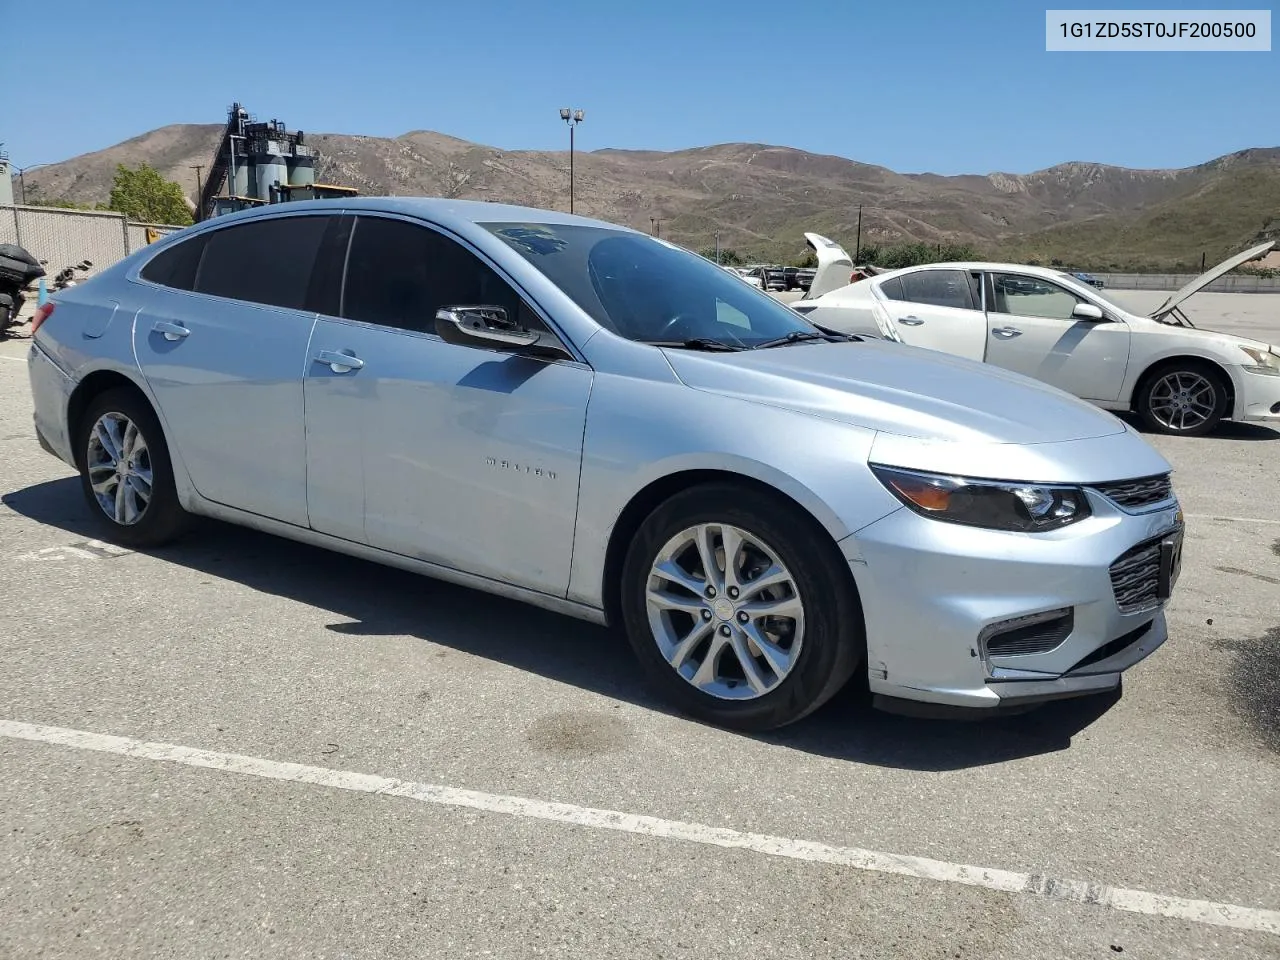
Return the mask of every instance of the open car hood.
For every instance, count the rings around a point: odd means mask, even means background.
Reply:
[[[1215,280],[1244,263],[1260,258],[1276,245],[1276,241],[1268,241],[1232,257],[1218,264],[1185,285],[1173,294],[1159,307],[1148,316],[1154,320],[1163,321],[1176,313],[1179,306],[1196,293]]]

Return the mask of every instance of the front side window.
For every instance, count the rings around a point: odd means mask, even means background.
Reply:
[[[992,275],[994,293],[993,312],[1010,315],[1050,319],[1069,320],[1077,304],[1086,301],[1056,284],[1039,278],[1026,275],[996,273]]]
[[[903,299],[913,303],[972,310],[979,307],[974,301],[973,291],[968,275],[962,270],[931,269],[910,273],[901,277]]]
[[[816,334],[817,330],[794,311],[768,295],[734,277],[705,258],[653,237],[617,228],[561,224],[504,222],[479,224],[498,237],[555,284],[601,326],[624,338],[646,342],[676,343],[696,339],[714,340],[737,347],[749,347],[797,333]]]
[[[405,330],[434,333],[436,312],[442,306],[487,305],[504,307],[509,317],[528,330],[545,331],[547,327],[503,277],[452,239],[426,227],[404,220],[364,215],[357,218],[348,258],[342,308],[342,317]]]
[[[326,216],[290,216],[244,222],[212,231],[195,276],[194,290],[199,293],[289,309],[306,309],[309,289],[317,253],[330,218]]]

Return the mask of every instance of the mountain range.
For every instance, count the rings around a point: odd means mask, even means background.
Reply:
[[[803,232],[811,229],[854,247],[859,204],[862,208],[861,244],[962,242],[999,259],[1059,261],[1080,269],[1157,268],[1198,265],[1203,254],[1212,262],[1243,247],[1280,213],[1280,147],[1247,149],[1195,166],[1176,169],[1133,169],[1086,162],[1068,162],[1027,174],[999,173],[967,175],[905,174],[848,159],[766,144],[729,143],[670,152],[606,149],[575,153],[575,211],[651,231],[698,250],[720,244],[752,259],[792,259],[804,253]],[[395,138],[307,133],[307,141],[318,153],[317,180],[357,187],[364,194],[427,195],[496,200],[534,206],[568,209],[568,152],[504,150],[428,131],[414,131]],[[222,128],[218,125],[179,124],[162,127],[108,148],[27,172],[27,197],[94,203],[107,200],[116,165],[148,163],[195,197],[197,163],[207,171]]]

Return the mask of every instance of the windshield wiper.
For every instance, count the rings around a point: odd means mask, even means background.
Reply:
[[[747,348],[743,345],[730,343],[710,338],[691,338],[680,340],[640,340],[639,342],[661,347],[671,347],[711,351],[739,351]]]
[[[861,339],[852,335],[819,329],[815,331],[794,331],[782,337],[765,341],[755,345],[751,349],[760,349],[821,340],[828,342],[842,342]]]

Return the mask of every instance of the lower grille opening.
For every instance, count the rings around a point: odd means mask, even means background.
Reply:
[[[1069,636],[1074,627],[1074,609],[1066,609],[1009,620],[991,625],[984,632],[984,643],[988,656],[1011,656],[1046,653],[1059,645]]]
[[[1133,630],[1103,645],[1072,666],[1067,672],[1075,671],[1102,661],[1120,652],[1139,641],[1151,630],[1154,619]]]

